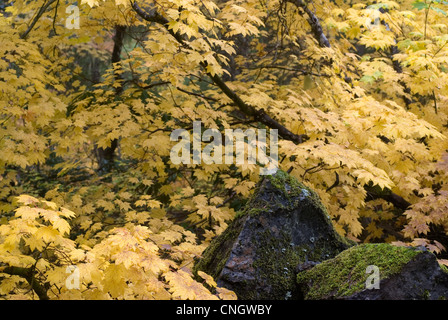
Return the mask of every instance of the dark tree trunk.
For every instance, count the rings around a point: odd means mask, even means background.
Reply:
[[[109,147],[103,148],[98,148],[97,153],[98,151],[99,167],[99,171],[106,173],[111,171],[114,166],[114,163],[116,155],[115,152],[118,146],[118,139],[113,139]],[[126,27],[118,25],[115,28],[114,45],[111,60],[112,64],[120,63],[121,59],[120,56],[123,44]],[[116,87],[115,91],[117,96],[118,96],[122,93],[123,89],[122,85]],[[122,80],[121,74],[117,73],[115,75],[115,80],[118,81]]]

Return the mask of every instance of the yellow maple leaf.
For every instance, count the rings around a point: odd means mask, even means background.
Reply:
[[[217,294],[218,292],[218,297],[223,300],[237,300],[237,295],[232,291],[222,287],[217,287],[216,290]]]
[[[20,203],[27,205],[34,204],[38,204],[40,201],[34,197],[27,195],[21,195],[17,197],[17,201]]]
[[[34,233],[32,237],[35,237],[41,239],[47,243],[49,243],[56,240],[56,238],[60,236],[60,233],[55,228],[48,226],[43,226],[39,228],[38,228],[36,232]]]
[[[140,260],[139,254],[133,251],[127,250],[123,250],[112,256],[112,259],[114,259],[116,264],[123,264],[126,269],[128,269],[132,267],[133,266],[137,266]]]
[[[91,7],[98,6],[99,4],[98,0],[82,0],[81,3],[84,4],[82,3],[86,3]]]
[[[61,210],[59,211],[61,216],[68,218],[72,218],[76,216],[76,213],[63,207],[59,209]]]
[[[62,235],[67,234],[69,234],[71,228],[68,222],[65,220],[61,218],[57,219],[52,223],[53,227],[59,231]]]
[[[25,206],[23,206],[16,209],[16,216],[18,217],[22,217],[22,219],[29,220],[34,220],[39,216],[39,212],[35,209],[37,208],[32,208]]]
[[[209,275],[202,271],[198,271],[198,276],[199,276],[203,279],[204,279],[206,283],[210,286],[214,288],[218,286],[217,285],[213,278]]]
[[[31,251],[38,250],[38,251],[42,251],[43,247],[44,247],[45,243],[42,239],[36,236],[30,236],[32,237],[25,238],[25,242],[27,246],[28,245]]]
[[[118,298],[124,294],[127,285],[123,277],[125,273],[122,265],[110,264],[104,272],[104,276],[102,280],[102,284],[104,288],[104,291],[109,293],[113,298]]]

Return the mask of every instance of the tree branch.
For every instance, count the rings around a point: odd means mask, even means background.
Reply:
[[[223,93],[227,95],[244,114],[264,124],[270,128],[278,130],[278,134],[284,139],[292,141],[297,144],[302,143],[306,137],[305,135],[299,135],[295,134],[275,120],[270,117],[263,109],[258,110],[255,108],[247,104],[232,90],[225,83],[218,75],[205,72],[211,78],[215,85],[219,87]],[[153,8],[148,11],[144,11],[136,2],[131,0],[132,7],[140,17],[149,22],[154,22],[164,26],[165,29],[182,45],[190,49],[192,49],[184,40],[181,35],[168,28],[169,20],[159,14],[156,8]],[[201,63],[202,67],[207,68],[207,63]]]
[[[339,176],[337,172],[335,172],[335,176],[336,178],[334,183],[326,189],[326,192],[328,192],[335,187],[337,187],[338,186],[340,181],[339,180]]]
[[[36,15],[27,29],[24,33],[20,35],[21,40],[22,39],[26,39],[31,30],[32,30],[37,22],[40,18],[45,12],[50,5],[56,1],[57,0],[49,0],[48,2],[44,2],[43,6],[40,8]]]
[[[195,96],[202,98],[206,100],[209,100],[214,102],[218,102],[218,100],[214,98],[205,96],[205,95],[189,91],[186,90],[178,87],[176,89],[187,94]]]
[[[396,194],[389,189],[386,188],[382,189],[378,186],[375,186],[365,185],[364,188],[367,192],[367,194],[366,201],[378,199],[382,199],[391,203],[397,208],[403,210],[407,210],[411,205],[411,203],[410,203],[402,197]]]
[[[376,199],[380,198],[389,202],[393,204],[397,208],[404,210],[406,210],[412,205],[407,200],[391,191],[391,190],[386,188],[382,190],[378,186],[373,187],[365,185],[364,187],[368,194],[371,198],[370,200]],[[321,25],[316,15],[308,8],[303,0],[287,0],[285,1],[293,4],[297,7],[302,9],[308,16],[308,21],[310,25],[313,32],[314,36],[318,41],[321,47],[331,47],[330,43],[324,33]],[[400,71],[396,68],[397,64],[393,64],[397,72]],[[332,188],[332,187],[326,190],[328,191]]]
[[[329,40],[327,38],[324,33],[321,25],[318,18],[317,17],[307,6],[303,0],[287,0],[285,1],[293,4],[297,7],[303,10],[308,16],[308,21],[310,25],[315,38],[318,40],[320,46],[323,47],[331,47]]]
[[[299,144],[305,141],[308,137],[305,135],[299,135],[295,134],[275,120],[270,117],[263,109],[258,110],[247,104],[233,90],[232,91],[218,75],[213,75],[206,73],[221,90],[223,93],[227,95],[244,114],[264,124],[268,127],[273,129],[277,129],[279,134],[282,138],[293,142]],[[169,21],[158,13],[156,7],[146,11],[142,10],[135,1],[130,0],[133,8],[138,15],[145,20],[163,25],[168,32],[182,45],[191,49],[180,34],[168,29],[168,25]],[[303,0],[285,0],[291,3],[302,9],[309,17],[308,21],[317,40],[318,40],[321,47],[331,47],[329,42],[324,33],[318,18],[306,5]],[[406,210],[411,204],[403,198],[394,193],[390,189],[379,190],[373,189],[366,186],[366,189],[373,198],[381,198],[392,203],[395,207]],[[204,62],[201,66],[205,67],[207,66]]]
[[[34,291],[38,296],[40,300],[49,300],[49,298],[47,294],[47,290],[44,286],[40,284],[34,276],[34,268],[26,268],[20,267],[10,266],[8,267],[0,268],[0,272],[6,273],[10,275],[16,275],[25,278],[27,281],[31,286]]]
[[[274,65],[262,65],[264,66],[246,67],[241,67],[241,69],[255,70],[260,69],[277,69],[300,73],[299,74],[301,75],[310,75],[318,77],[325,77],[329,78],[333,76],[326,74],[321,74],[305,70],[300,69]]]

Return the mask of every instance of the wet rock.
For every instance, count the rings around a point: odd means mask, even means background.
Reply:
[[[331,258],[353,245],[337,234],[333,228],[329,217],[317,194],[300,183],[294,178],[282,171],[278,171],[275,175],[265,177],[243,211],[238,214],[226,230],[212,242],[195,265],[194,272],[201,270],[213,276],[219,285],[234,291],[240,299],[296,299],[300,298],[296,283],[297,270],[303,270],[317,263]]]
[[[398,247],[388,244],[363,244],[348,249],[333,258],[297,274],[298,285],[304,299],[335,299],[358,300],[403,300],[448,299],[448,274],[444,267],[440,267],[435,256],[431,253],[418,248]]]

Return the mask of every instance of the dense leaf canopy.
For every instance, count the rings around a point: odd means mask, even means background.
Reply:
[[[201,121],[201,130],[277,129],[279,166],[319,194],[339,234],[356,241],[422,245],[443,257],[444,246],[448,245],[448,137],[448,3],[440,0],[363,1],[323,0],[83,0],[74,5],[68,0],[0,1],[0,297],[22,299],[233,299],[235,294],[218,286],[208,274],[191,275],[192,264],[213,238],[225,229],[238,210],[242,208],[260,180],[263,163],[173,163],[169,155],[176,142],[169,138],[174,129],[184,129],[193,136],[193,122]],[[68,282],[78,287],[73,291]]]

